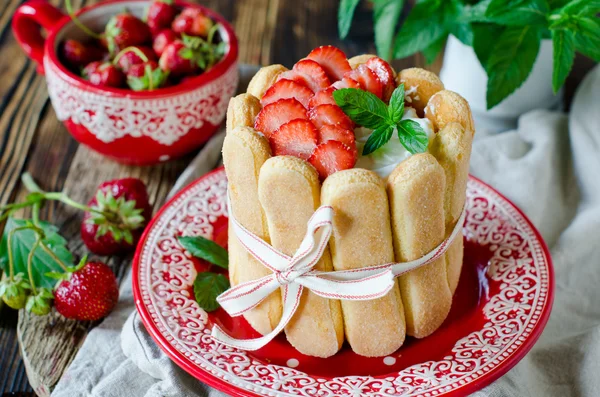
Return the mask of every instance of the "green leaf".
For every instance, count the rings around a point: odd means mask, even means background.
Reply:
[[[535,24],[545,25],[549,11],[549,7],[546,0],[493,0],[488,7],[485,15],[492,21],[499,24],[513,26],[523,26]]]
[[[372,93],[358,89],[350,88],[335,90],[333,93],[333,98],[343,111],[356,123],[370,129],[376,129],[382,126],[392,123],[389,117],[386,104],[380,99]]]
[[[471,24],[467,23],[456,23],[450,26],[450,33],[452,34],[464,44],[468,46],[473,46],[473,32]]]
[[[487,62],[494,48],[494,44],[506,28],[499,25],[488,23],[474,23],[473,26],[474,37],[473,42],[473,49],[482,66],[486,69]]]
[[[444,47],[447,39],[447,35],[442,37],[437,41],[432,44],[428,47],[423,50],[422,53],[424,55],[426,63],[429,64],[433,63],[437,58],[437,57]]]
[[[190,48],[181,48],[178,54],[182,59],[193,59],[194,57],[194,51]]]
[[[216,243],[210,240],[200,236],[180,236],[178,239],[183,248],[187,250],[195,257],[200,258],[220,267],[228,270],[228,254],[227,250]]]
[[[552,10],[559,8],[561,8],[571,1],[572,0],[548,0],[549,5]]]
[[[360,0],[341,0],[338,10],[338,29],[340,38],[342,39],[346,38],[349,32],[351,26],[354,13],[357,6]]]
[[[470,5],[465,5],[462,10],[461,14],[458,16],[457,21],[464,22],[489,22],[489,20],[486,16],[486,12],[488,7],[492,0],[483,0],[476,4]]]
[[[212,312],[219,308],[219,305],[216,300],[217,297],[228,289],[230,285],[228,280],[224,275],[207,272],[198,273],[193,285],[195,298],[201,308],[208,312]]]
[[[600,63],[600,22],[597,18],[579,17],[577,22],[577,26],[574,35],[574,41],[576,49],[583,54]]]
[[[565,30],[552,30],[553,50],[553,75],[552,79],[553,89],[556,94],[560,88],[561,88],[570,72],[574,62],[575,54],[575,47],[572,32]]]
[[[363,148],[362,155],[364,156],[368,155],[372,153],[384,145],[390,140],[392,136],[394,131],[394,127],[390,125],[385,125],[380,128],[374,130],[369,137]]]
[[[375,45],[379,56],[387,61],[391,60],[391,53],[396,27],[400,17],[404,4],[404,0],[373,0],[374,11],[373,15],[374,23]]]
[[[54,279],[46,276],[46,273],[53,272],[64,272],[59,264],[39,246],[34,253],[32,267],[32,275],[36,286],[40,287],[53,288],[56,282]],[[28,274],[27,269],[27,258],[36,239],[35,232],[31,230],[23,230],[15,233],[13,237],[11,249],[13,254],[15,273],[19,273]],[[58,228],[51,224],[46,222],[40,222],[40,228],[44,231],[45,237],[42,242],[46,244],[50,249],[64,264],[68,266],[73,264],[73,257],[67,248],[67,242],[58,232]],[[8,218],[0,244],[0,257],[7,258],[1,262],[4,264],[4,270],[8,275],[8,235],[10,231],[16,228],[26,226],[29,221],[21,219]]]
[[[404,58],[417,52],[422,51],[437,41],[448,33],[445,22],[446,18],[445,9],[437,0],[424,0],[416,4],[411,11],[395,39],[394,58]]]
[[[422,153],[427,150],[429,140],[427,135],[419,123],[413,120],[407,120],[403,120],[397,125],[398,136],[403,146],[412,154]]]
[[[391,120],[394,124],[399,122],[402,118],[404,114],[405,90],[403,82],[394,90],[390,98],[388,109],[388,113]]]
[[[490,109],[499,103],[520,87],[527,78],[533,67],[539,50],[541,38],[541,29],[534,26],[526,26],[524,27],[510,27],[505,30],[497,40],[496,44],[487,62],[487,72],[488,76],[487,93],[487,108]]]
[[[559,11],[560,14],[578,15],[583,16],[588,16],[593,17],[600,12],[600,0],[574,0],[569,2],[561,9]]]

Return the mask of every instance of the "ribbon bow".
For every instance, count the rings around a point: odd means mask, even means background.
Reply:
[[[241,315],[261,303],[270,294],[281,287],[283,302],[283,313],[279,324],[269,333],[259,338],[243,340],[232,338],[217,325],[212,328],[212,337],[227,345],[244,350],[256,350],[266,345],[282,331],[292,318],[300,302],[300,297],[305,287],[320,296],[328,299],[365,300],[377,299],[387,294],[393,286],[395,277],[434,261],[443,255],[462,227],[466,211],[464,209],[451,235],[433,250],[423,257],[413,261],[401,263],[391,263],[343,271],[321,272],[312,269],[324,253],[332,232],[333,207],[323,206],[318,208],[308,222],[307,232],[295,254],[291,257],[282,253],[248,230],[235,219],[228,195],[229,214],[233,231],[244,248],[273,273],[259,279],[241,283],[218,296],[217,301],[226,312],[233,317]]]

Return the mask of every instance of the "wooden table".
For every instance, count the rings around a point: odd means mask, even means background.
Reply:
[[[35,65],[27,59],[17,44],[10,28],[11,16],[22,0],[1,0],[4,5],[0,11],[0,175],[0,205],[22,199],[26,193],[20,183],[20,174],[29,171],[45,190],[64,191],[77,200],[85,202],[101,181],[128,176],[138,177],[146,182],[155,209],[160,207],[174,182],[193,156],[151,167],[139,167],[123,166],[108,160],[77,143],[58,120],[49,102],[44,77],[36,74]],[[366,2],[362,2],[349,38],[342,42],[337,36],[337,1],[311,0],[306,1],[262,0],[210,0],[201,2],[218,11],[234,24],[240,43],[240,62],[254,64],[280,63],[289,66],[320,44],[333,44],[344,50],[348,56],[375,51],[372,42],[371,12]],[[55,313],[41,318],[3,308],[0,314],[0,395],[5,392],[21,392],[25,395],[32,395],[32,386],[39,395],[47,395],[76,353],[92,324],[66,320]],[[61,232],[70,242],[69,246],[77,257],[86,252],[79,237],[80,213],[50,202],[42,211],[41,217],[60,226]],[[119,258],[101,258],[109,263],[120,278],[128,268],[131,257]],[[580,68],[568,82],[567,93],[569,98],[590,62],[578,63]],[[410,66],[424,66],[423,57],[416,56],[393,63],[397,70]],[[98,1],[73,0],[75,8]],[[438,59],[429,69],[439,71],[442,59]],[[17,340],[17,324],[22,345],[20,355]],[[63,7],[63,0],[49,0],[55,5]],[[29,381],[25,375],[26,364]]]

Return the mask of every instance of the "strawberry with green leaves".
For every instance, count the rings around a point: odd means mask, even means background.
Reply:
[[[111,17],[106,26],[103,36],[107,43],[108,49],[111,54],[115,54],[121,49],[128,47],[148,44],[153,40],[149,26],[141,20],[128,12],[124,12]]]
[[[146,14],[146,21],[151,31],[155,34],[162,30],[170,27],[177,13],[177,11],[173,4],[173,0],[153,0],[148,7]]]
[[[195,7],[185,7],[182,11],[173,21],[171,27],[174,32],[187,35],[206,38],[215,24],[214,23],[211,18],[206,15],[199,9]]]
[[[126,72],[127,84],[133,91],[152,90],[162,87],[166,82],[169,73],[162,70],[156,61],[153,51],[149,48],[145,47],[145,51],[139,47],[132,46],[126,48],[119,52],[112,63],[120,65],[126,64],[127,68]],[[126,62],[122,61],[127,58]]]
[[[31,291],[31,285],[25,280],[23,272],[17,274],[3,277],[2,281],[0,281],[0,295],[5,304],[10,307],[17,310],[24,308],[29,295]]]

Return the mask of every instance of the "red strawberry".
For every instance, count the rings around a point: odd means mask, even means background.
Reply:
[[[95,321],[107,316],[117,304],[119,293],[117,280],[113,272],[106,264],[99,262],[87,262],[83,261],[73,272],[67,273],[54,292],[54,304],[58,312],[66,318],[82,321]]]
[[[275,156],[284,155],[289,155],[298,157],[304,160],[308,160],[314,150],[317,146],[317,131],[313,124],[307,120],[297,119],[289,122],[283,125],[271,135],[270,140],[271,147]]]
[[[396,86],[394,75],[393,71],[389,63],[378,57],[373,57],[366,62],[366,66],[375,73],[384,86],[383,91],[383,99],[387,102],[390,98]]]
[[[110,63],[97,61],[88,64],[83,70],[82,74],[85,79],[89,81],[92,85],[118,88],[123,86],[125,81],[125,76],[116,66]]]
[[[130,68],[134,65],[141,64],[148,61],[155,61],[157,60],[156,56],[154,52],[150,47],[144,46],[134,46],[129,48],[135,48],[143,53],[146,58],[147,59],[143,59],[137,52],[138,51],[124,49],[122,53],[117,55],[118,59],[116,57],[117,63],[116,63],[126,74]]]
[[[359,83],[362,87],[364,89],[372,93],[382,99],[383,87],[383,83],[379,79],[375,73],[364,64],[362,64],[357,68],[349,72],[344,76],[352,79]]]
[[[342,79],[343,75],[351,70],[352,70],[346,56],[342,50],[330,45],[325,46],[321,46],[310,52],[307,58],[315,61],[322,66],[331,81],[336,81]]]
[[[313,94],[315,95],[310,99],[309,104],[309,109],[312,109],[320,105],[327,104],[337,105],[332,95],[335,88],[332,86]]]
[[[122,49],[128,47],[149,44],[152,39],[150,28],[142,21],[133,15],[128,13],[123,13],[112,16],[106,26],[104,36],[106,39],[108,48],[111,54],[115,54]]]
[[[319,138],[318,142],[323,143],[328,141],[333,140],[341,142],[345,144],[350,148],[355,147],[355,136],[353,131],[336,126],[330,125],[323,125],[319,130]]]
[[[282,125],[296,119],[301,119],[308,120],[306,109],[295,99],[289,98],[287,99],[281,99],[266,106],[260,111],[255,120],[255,129],[261,132],[269,139],[274,132]]]
[[[160,67],[174,76],[180,76],[194,74],[198,68],[193,59],[187,59],[182,56],[182,52],[189,49],[179,40],[177,40],[166,46],[160,58],[159,63]]]
[[[356,152],[341,142],[331,140],[317,146],[308,161],[313,165],[318,172],[321,179],[323,180],[333,173],[343,170],[352,168],[355,165],[357,157]]]
[[[68,39],[62,45],[62,56],[66,64],[71,67],[78,69],[83,67],[92,62],[102,60],[104,56],[104,51],[98,47],[90,45],[85,45],[79,41]]]
[[[360,84],[356,81],[348,77],[344,77],[343,79],[336,82],[331,85],[336,89],[351,88],[360,89],[362,88]]]
[[[312,109],[309,113],[309,118],[317,128],[320,128],[327,124],[340,127],[345,129],[354,130],[354,124],[348,116],[337,105],[327,104],[320,105]]]
[[[135,91],[150,90],[156,89],[162,87],[166,81],[168,74],[161,69],[155,61],[150,61],[143,63],[131,66],[127,74],[127,83],[130,88]]]
[[[178,35],[169,29],[165,29],[161,31],[154,37],[152,46],[155,53],[159,58],[164,51],[165,47],[178,39]]]
[[[146,17],[147,23],[153,33],[161,31],[162,29],[169,28],[177,13],[177,11],[173,5],[173,0],[154,0],[149,6],[147,10]]]
[[[173,21],[171,26],[173,31],[177,33],[193,36],[207,37],[209,31],[215,23],[199,9],[194,7],[188,7],[183,10]]]
[[[305,85],[314,92],[317,92],[328,87],[330,82],[324,69],[315,61],[307,59],[303,59],[295,64],[292,70],[284,72],[279,76],[278,80],[287,79],[295,81]]]
[[[289,98],[294,98],[300,102],[304,107],[308,107],[308,103],[313,95],[312,91],[304,85],[291,80],[282,79],[273,84],[265,93],[261,100],[261,104],[263,107],[280,99]]]
[[[141,180],[134,178],[124,178],[105,182],[98,187],[96,195],[89,201],[88,206],[95,210],[94,212],[85,212],[81,228],[81,238],[90,251],[99,255],[111,255],[129,250],[134,247],[151,215],[151,207],[148,201],[148,195],[145,184]]]

